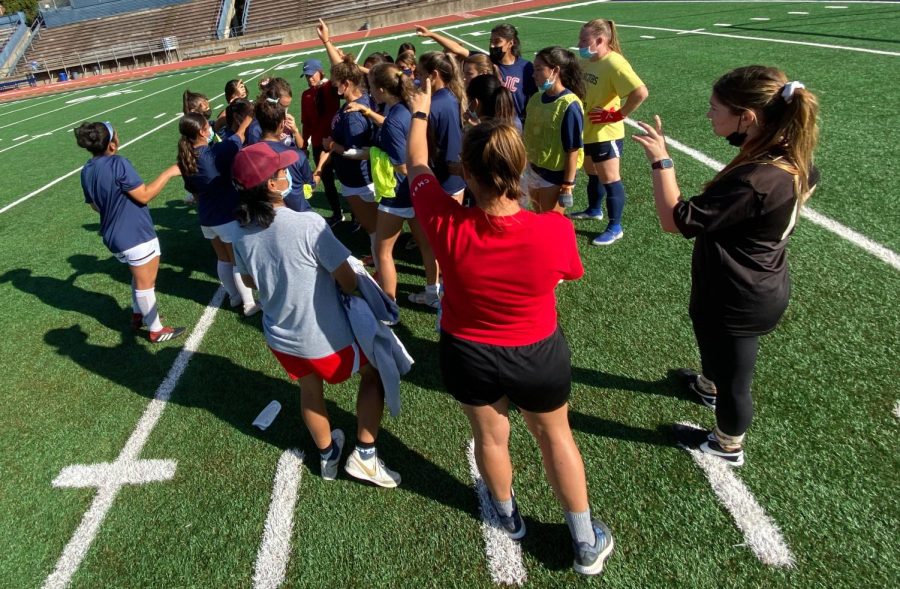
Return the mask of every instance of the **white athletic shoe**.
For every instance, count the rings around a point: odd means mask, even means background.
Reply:
[[[321,475],[324,480],[336,480],[337,472],[340,461],[345,438],[344,432],[340,429],[334,429],[331,433],[332,444],[337,448],[337,456],[332,460],[324,460],[320,458],[320,467]]]
[[[254,315],[262,309],[260,304],[257,302],[252,303],[254,304],[248,305],[243,305],[243,312],[244,316],[249,317]]]
[[[401,481],[399,473],[388,469],[380,458],[376,458],[372,460],[363,460],[360,456],[357,449],[354,449],[345,464],[345,471],[350,475],[358,479],[370,482],[376,485],[387,488],[393,488],[399,485]]]

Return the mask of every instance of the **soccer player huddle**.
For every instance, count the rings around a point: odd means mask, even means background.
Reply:
[[[512,488],[508,408],[515,404],[539,446],[547,478],[561,506],[572,537],[576,572],[599,575],[614,548],[613,532],[591,514],[583,462],[568,421],[572,356],[556,315],[556,285],[584,277],[573,221],[604,218],[604,199],[608,225],[590,244],[607,247],[622,238],[626,193],[618,170],[625,136],[624,122],[648,96],[647,88],[623,55],[612,20],[594,19],[579,28],[576,53],[559,46],[546,47],[526,61],[515,26],[502,24],[492,29],[488,53],[471,52],[450,38],[418,25],[416,32],[444,48],[419,55],[405,42],[396,57],[375,52],[361,63],[335,46],[324,21],[317,28],[331,67],[314,58],[304,62],[300,122],[291,115],[292,85],[285,78],[264,78],[252,103],[241,79],[226,85],[227,108],[214,117],[205,95],[185,91],[176,163],[146,185],[128,160],[118,155],[119,135],[109,123],[85,123],[75,130],[78,144],[92,154],[81,175],[85,201],[100,213],[103,244],[132,271],[133,328],[147,327],[151,343],[165,342],[184,334],[184,328],[162,325],[154,292],[161,250],[147,205],[177,175],[196,204],[201,232],[211,242],[230,305],[249,317],[261,311],[265,341],[290,378],[300,382],[301,416],[320,454],[321,477],[333,481],[343,456],[345,433],[330,426],[323,383],[338,384],[360,373],[355,446],[343,464],[347,474],[383,487],[397,487],[402,478],[377,455],[376,443],[385,405],[396,409],[401,378],[412,362],[390,328],[400,322],[393,251],[405,224],[424,260],[424,285],[408,301],[439,310],[439,360],[444,383],[470,422],[477,465],[487,486],[500,528],[515,541],[527,533]],[[744,461],[744,438],[753,416],[751,388],[760,336],[774,330],[787,306],[790,291],[786,247],[800,212],[819,176],[812,160],[818,136],[816,96],[775,68],[749,65],[724,74],[713,84],[707,116],[714,132],[739,150],[732,160],[694,198],[682,198],[658,116],[633,137],[649,159],[656,209],[662,229],[694,240],[689,308],[703,371],[682,370],[683,385],[715,412],[715,426],[708,430],[674,427],[674,441],[739,467]],[[350,209],[353,225],[368,233],[373,277],[331,230],[344,221],[343,202]],[[322,218],[307,202],[321,184],[332,215]],[[586,206],[575,207],[578,168],[588,174]]]

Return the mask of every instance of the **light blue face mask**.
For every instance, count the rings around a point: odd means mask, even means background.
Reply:
[[[292,190],[292,178],[290,172],[286,169],[285,171],[288,184],[287,188],[285,190],[281,191],[280,195],[284,198],[288,196]]]
[[[553,86],[555,82],[555,80],[548,78],[545,82],[541,84],[540,89],[542,92],[546,92],[550,90]]]
[[[597,52],[592,52],[589,47],[579,47],[579,53],[580,57],[587,59],[591,58],[597,54]]]

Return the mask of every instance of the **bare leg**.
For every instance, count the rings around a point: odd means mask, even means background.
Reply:
[[[145,290],[155,288],[155,282],[158,272],[160,260],[158,255],[143,265],[137,266],[128,265],[132,274],[134,287],[138,290]]]
[[[564,209],[558,205],[559,193],[559,186],[552,186],[545,188],[530,189],[530,195],[535,211],[539,213],[553,211],[564,212]]]
[[[348,196],[347,200],[352,212],[355,216],[357,221],[367,234],[373,234],[376,230],[377,204],[373,202],[368,202],[363,200],[357,196]]]
[[[474,439],[474,452],[477,466],[495,501],[508,501],[511,497],[512,475],[512,466],[509,454],[509,437],[510,429],[508,417],[508,399],[504,397],[494,404],[485,406],[461,405],[470,422]]]
[[[548,413],[537,413],[520,410],[534,438],[538,441],[547,478],[564,510],[570,512],[583,512],[589,510],[585,473],[582,458],[574,440],[568,418],[568,404]]]
[[[324,386],[322,378],[315,374],[310,374],[299,379],[301,394],[301,416],[319,450],[327,448],[331,443],[331,429],[327,410],[324,399]]]
[[[403,225],[404,219],[395,215],[378,210],[375,245],[375,255],[377,259],[378,276],[381,287],[388,296],[396,301],[397,275],[393,255],[393,250]]]
[[[409,227],[422,256],[426,279],[426,284],[431,285],[438,284],[439,278],[439,267],[433,251],[427,237],[417,218],[409,219]]]
[[[357,400],[357,440],[365,444],[374,443],[377,438],[384,409],[384,394],[379,373],[370,364],[360,368],[359,374],[361,378]]]

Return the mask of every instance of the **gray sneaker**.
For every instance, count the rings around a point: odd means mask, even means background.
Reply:
[[[335,429],[331,431],[332,443],[337,450],[335,458],[330,460],[320,459],[320,467],[321,475],[324,480],[335,480],[336,478],[340,461],[345,438],[344,432],[340,429]]]
[[[575,572],[586,575],[599,575],[603,570],[604,565],[614,549],[614,541],[611,532],[603,522],[596,520],[592,522],[595,534],[595,542],[592,547],[584,543],[573,543],[575,555],[573,567]]]
[[[520,514],[515,496],[512,497],[513,507],[512,514],[508,517],[501,515],[494,504],[494,509],[497,513],[498,521],[500,525],[500,529],[512,540],[519,540],[525,536],[526,530],[525,523]],[[488,495],[493,504],[493,498],[488,490]]]

